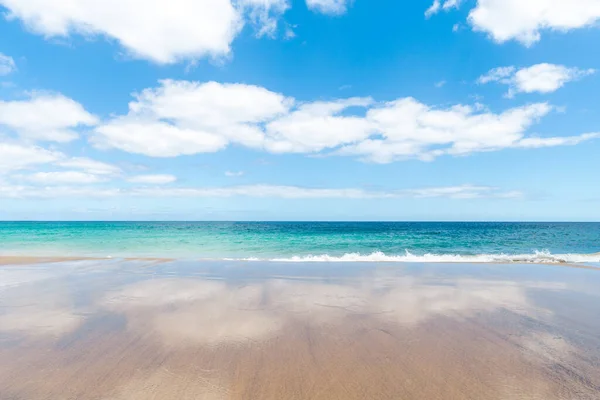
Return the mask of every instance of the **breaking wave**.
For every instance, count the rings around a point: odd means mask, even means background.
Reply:
[[[404,255],[387,255],[382,252],[375,252],[371,254],[349,253],[339,256],[333,256],[325,254],[319,255],[294,256],[287,258],[273,258],[269,259],[251,258],[241,259],[247,261],[303,262],[409,262],[432,263],[551,263],[555,264],[564,263],[600,263],[600,253],[588,254],[552,254],[547,251],[537,251],[531,254],[517,254],[519,255],[499,254],[462,255],[454,254],[432,254],[416,255],[406,251]]]

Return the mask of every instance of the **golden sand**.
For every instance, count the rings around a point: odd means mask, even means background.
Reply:
[[[26,256],[0,256],[0,265],[23,265],[45,263],[59,262],[80,260],[86,258],[66,257],[48,257]]]
[[[74,261],[102,261],[107,260],[107,258],[89,257],[69,257],[47,256],[26,256],[16,255],[12,256],[0,255],[0,266],[13,265],[27,265],[47,263],[56,263]],[[146,261],[150,263],[161,263],[174,261],[174,259],[168,258],[149,258],[141,257],[137,258],[131,257],[122,259],[128,261]]]
[[[518,281],[463,276],[433,280],[429,275],[379,273],[342,280],[230,279],[218,277],[171,276],[175,267],[167,274],[158,270],[131,282],[132,269],[118,274],[98,271],[76,283],[61,279],[15,285],[0,292],[0,399],[125,399],[132,400],[207,399],[319,399],[336,400],[369,399],[460,399],[597,400],[600,396],[600,369],[598,323],[590,319],[598,309],[566,311],[549,300],[537,304],[529,293],[539,293],[566,306],[559,296],[569,287],[559,282]],[[574,270],[574,274],[595,272]]]

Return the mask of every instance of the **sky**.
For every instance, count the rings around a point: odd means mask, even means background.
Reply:
[[[600,51],[600,0],[527,0],[478,0],[103,0],[44,1],[40,0],[0,0],[0,220],[389,220],[600,221]]]

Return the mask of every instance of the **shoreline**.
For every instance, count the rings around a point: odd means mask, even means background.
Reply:
[[[17,265],[28,265],[39,264],[56,263],[74,261],[97,261],[118,260],[135,261],[133,260],[148,261],[158,263],[168,262],[178,260],[175,258],[145,257],[96,257],[74,256],[31,256],[9,255],[0,255],[0,266]]]
[[[225,262],[258,263],[308,264],[373,264],[377,265],[386,264],[430,264],[483,265],[538,265],[564,267],[593,270],[600,271],[600,266],[583,263],[557,262],[545,262],[541,261],[537,262],[517,261],[513,262],[507,261],[492,261],[488,262],[480,261],[467,261],[463,260],[457,261],[384,261],[329,261],[325,260],[321,261],[291,261],[259,259],[253,260],[245,259],[219,258],[159,257],[133,257],[129,256],[119,257],[60,256],[37,256],[15,255],[0,255],[0,266],[21,265],[29,265],[55,263],[75,261],[103,261],[114,260],[137,261],[146,261],[152,264],[159,264],[177,261],[210,262]]]

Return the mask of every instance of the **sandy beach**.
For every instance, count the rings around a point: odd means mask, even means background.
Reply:
[[[545,265],[441,264],[300,264],[126,260],[47,260],[43,263],[0,266],[0,399],[447,399],[597,399],[600,393],[600,305],[597,288],[600,281],[598,271]]]

